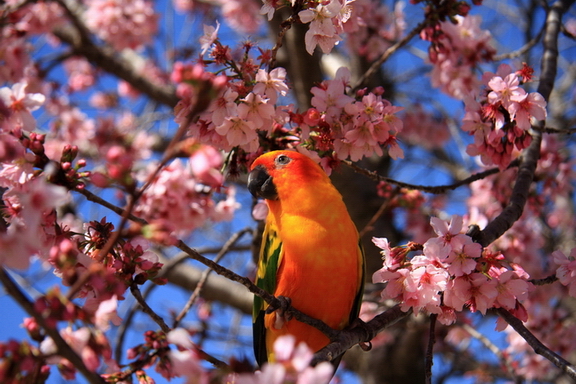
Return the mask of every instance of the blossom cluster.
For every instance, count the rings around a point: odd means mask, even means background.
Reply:
[[[423,311],[437,315],[440,322],[447,325],[456,321],[456,313],[467,307],[473,312],[478,311],[484,315],[489,308],[504,308],[509,310],[521,319],[526,320],[526,312],[522,304],[529,291],[528,275],[520,266],[508,263],[500,253],[494,253],[484,250],[468,236],[461,233],[463,221],[461,217],[453,216],[449,223],[434,217],[430,222],[437,236],[428,240],[422,246],[412,243],[405,247],[390,248],[387,239],[374,239],[374,243],[382,250],[384,266],[373,274],[373,283],[388,282],[382,293],[383,298],[399,300],[401,307],[405,312],[411,309],[416,313]],[[409,253],[421,249],[417,255],[409,257]],[[499,324],[499,329],[503,329],[506,324]]]
[[[172,79],[178,83],[179,94],[182,98],[176,108],[176,123],[188,125],[190,114],[198,103],[198,97],[206,97],[207,93],[187,92],[191,83],[197,84],[198,80],[212,83],[211,89],[219,89],[219,93],[210,103],[205,111],[200,113],[197,121],[189,126],[190,134],[200,141],[227,151],[237,148],[252,154],[262,148],[271,147],[270,142],[275,142],[276,146],[285,147],[290,146],[319,153],[326,159],[346,159],[357,160],[373,154],[383,155],[382,147],[386,147],[393,158],[403,157],[403,153],[396,139],[396,134],[402,130],[402,120],[395,115],[403,108],[394,106],[382,97],[383,89],[378,88],[373,91],[361,90],[353,97],[347,94],[350,90],[350,71],[343,66],[337,71],[334,79],[326,80],[312,88],[313,97],[311,101],[312,107],[301,113],[294,111],[293,105],[283,105],[280,98],[286,95],[289,89],[286,80],[286,69],[279,67],[268,71],[259,67],[251,57],[245,54],[239,62],[233,59],[228,48],[217,40],[218,27],[205,26],[204,35],[201,39],[203,49],[215,62],[228,70],[228,78],[214,77],[200,64],[176,64]],[[332,166],[324,164],[328,170]]]
[[[474,136],[474,143],[468,146],[467,153],[473,156],[479,155],[485,166],[494,164],[504,169],[519,152],[531,143],[531,137],[528,131],[531,125],[531,120],[542,120],[546,118],[546,100],[537,92],[527,93],[520,85],[531,78],[532,69],[526,66],[519,70],[514,72],[508,64],[501,64],[496,73],[485,73],[483,78],[486,88],[486,96],[479,99],[475,96],[471,95],[464,99],[466,111],[463,121],[462,129]]]
[[[464,16],[455,15],[453,21],[443,21],[435,26],[424,29],[421,35],[424,40],[430,41],[432,45],[429,51],[429,58],[433,66],[430,76],[433,87],[440,88],[444,93],[461,100],[479,87],[479,83],[473,69],[480,63],[489,61],[496,52],[492,45],[490,32],[480,28],[481,17],[468,15]]]
[[[234,187],[228,187],[223,190],[223,197],[217,202],[213,199],[214,190],[221,187],[222,175],[216,172],[217,167],[221,166],[222,160],[220,154],[210,147],[205,147],[210,149],[211,154],[207,157],[202,154],[197,154],[185,162],[180,159],[174,160],[159,171],[149,188],[145,190],[135,209],[135,213],[149,222],[156,230],[156,234],[150,234],[154,239],[161,232],[174,235],[183,234],[200,227],[209,220],[214,222],[230,220],[240,205],[235,201],[235,191]],[[148,180],[151,174],[155,173],[157,165],[151,164],[146,170],[142,171],[138,177],[143,181]],[[217,166],[212,165],[203,161],[216,161]],[[163,243],[170,243],[170,239],[164,239]]]
[[[403,10],[405,2],[396,2],[393,10],[391,10],[384,4],[370,0],[356,0],[349,6],[351,9],[349,19],[343,24],[343,29],[347,36],[346,41],[347,48],[371,61],[375,60],[389,48],[393,42],[400,39],[406,28],[405,16]]]
[[[158,17],[153,8],[153,2],[142,0],[111,0],[107,1],[93,0],[86,0],[87,8],[84,13],[86,25],[101,38],[113,46],[115,49],[120,50],[127,48],[136,49],[150,43],[157,30]]]

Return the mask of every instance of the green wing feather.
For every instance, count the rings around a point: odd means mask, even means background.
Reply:
[[[260,251],[258,271],[255,283],[260,288],[274,295],[276,284],[277,271],[282,259],[282,243],[279,238],[277,228],[271,223],[267,223],[263,235],[263,239]],[[268,352],[266,348],[266,332],[264,324],[264,319],[265,311],[268,305],[262,298],[255,296],[253,310],[253,325],[254,351],[257,361],[260,366],[267,361]]]

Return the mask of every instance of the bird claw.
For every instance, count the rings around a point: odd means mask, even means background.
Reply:
[[[275,328],[279,329],[283,327],[284,323],[292,319],[292,315],[289,311],[291,304],[291,298],[283,296],[279,296],[275,298],[279,301],[274,305],[269,305],[265,312],[269,314],[276,312],[276,318],[274,324]]]

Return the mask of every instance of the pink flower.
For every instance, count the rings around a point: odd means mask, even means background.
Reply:
[[[154,5],[152,2],[143,0],[86,0],[87,8],[85,12],[85,21],[87,26],[101,38],[111,44],[115,49],[120,50],[127,48],[135,49],[151,42],[154,35],[157,31],[158,26],[157,23],[158,17],[154,10]]]
[[[201,145],[198,149],[193,152],[190,158],[190,164],[193,175],[201,182],[213,187],[220,187],[225,179],[220,171],[223,161],[221,153],[217,151],[213,146]]]
[[[196,353],[190,350],[177,350],[171,349],[168,353],[168,357],[170,361],[173,374],[180,377],[184,377],[187,379],[186,383],[193,384],[209,384],[209,379],[208,374],[202,367]]]
[[[10,130],[18,128],[28,131],[33,131],[36,127],[36,122],[31,112],[39,108],[45,102],[45,96],[38,93],[27,93],[26,88],[28,84],[25,82],[20,82],[13,85],[12,88],[4,87],[0,88],[0,101],[10,112],[10,116],[1,123],[4,129]]]
[[[488,95],[488,100],[491,104],[502,103],[505,109],[509,109],[512,103],[516,102],[522,98],[525,94],[525,90],[519,87],[519,81],[518,77],[515,73],[511,73],[504,78],[496,76],[489,80],[488,85],[492,90]]]
[[[251,91],[246,97],[240,100],[241,102],[238,106],[238,116],[242,119],[248,120],[254,129],[270,130],[272,127],[271,121],[275,113],[275,109],[272,103],[269,103],[268,99],[263,99],[262,96]]]
[[[517,271],[511,271],[509,270],[502,273],[497,279],[497,287],[498,295],[496,298],[496,304],[499,306],[509,310],[514,310],[518,302],[522,302],[527,298],[529,287],[529,285],[527,281],[518,277]]]
[[[559,267],[557,268],[556,275],[562,285],[569,287],[569,295],[576,298],[576,246],[571,251],[569,257],[565,256],[563,252],[558,250],[552,253],[553,260]]]
[[[85,58],[79,57],[72,57],[64,62],[64,67],[68,75],[68,85],[72,91],[81,91],[94,85],[95,79],[95,70]]]
[[[240,146],[249,152],[255,152],[258,148],[258,137],[256,129],[254,129],[253,125],[245,119],[238,117],[227,117],[223,123],[215,128],[215,130],[219,135],[224,136],[230,148],[236,146]]]
[[[220,24],[217,20],[216,22],[216,27],[205,25],[203,26],[204,34],[199,40],[201,44],[201,55],[204,55],[209,48],[213,45],[217,38]]]
[[[477,261],[476,260],[481,256],[482,248],[480,244],[473,242],[471,237],[461,235],[454,238],[451,243],[451,251],[445,261],[448,265],[448,270],[452,275],[457,277],[469,274],[476,268]]]
[[[405,289],[401,305],[403,310],[407,311],[411,306],[416,314],[422,309],[426,309],[429,313],[440,313],[440,297],[439,293],[445,290],[449,276],[449,274],[443,266],[433,262],[425,256],[415,256],[412,261],[413,265],[416,266],[406,277],[405,282]]]
[[[497,287],[497,282],[494,280],[490,280],[484,275],[480,273],[473,273],[471,274],[456,278],[450,281],[445,291],[444,303],[458,311],[461,311],[464,305],[469,305],[472,312],[479,311],[485,316],[486,310],[492,307],[498,294]]]
[[[508,109],[512,118],[520,129],[527,130],[531,127],[531,118],[533,117],[537,120],[543,120],[547,117],[546,106],[547,104],[543,97],[537,91],[532,93],[526,94],[516,100],[518,101],[512,104]]]
[[[280,66],[267,73],[264,69],[258,69],[255,79],[256,83],[253,90],[254,93],[259,94],[268,98],[268,102],[273,104],[277,102],[278,94],[285,96],[289,89],[286,83],[286,70]]]
[[[119,317],[117,312],[118,304],[117,296],[113,295],[110,299],[106,300],[100,302],[98,308],[94,314],[95,324],[100,331],[106,332],[110,327],[109,323],[112,322],[115,326],[119,326],[122,322],[122,318]]]
[[[305,38],[306,49],[308,53],[312,55],[316,46],[318,44],[324,53],[329,53],[335,44],[341,40],[335,27],[335,18],[340,15],[340,10],[342,9],[342,5],[339,0],[331,0],[327,3],[320,3],[314,8],[310,8],[299,12],[300,20],[304,23],[310,23],[309,29],[306,33]]]

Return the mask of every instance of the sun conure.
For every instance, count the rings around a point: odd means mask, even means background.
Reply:
[[[362,297],[364,276],[364,257],[357,230],[348,213],[341,196],[320,166],[307,156],[293,151],[274,151],[262,155],[253,162],[248,180],[248,189],[254,196],[264,198],[269,208],[261,246],[256,285],[274,295],[287,297],[294,308],[314,318],[321,320],[334,329],[342,329],[357,318]],[[273,344],[278,337],[285,334],[294,335],[297,343],[304,341],[314,351],[318,351],[329,343],[329,339],[317,329],[294,319],[287,320],[276,311],[266,314],[267,303],[255,296],[253,316],[254,349],[257,362],[261,365],[267,361],[274,361]]]

